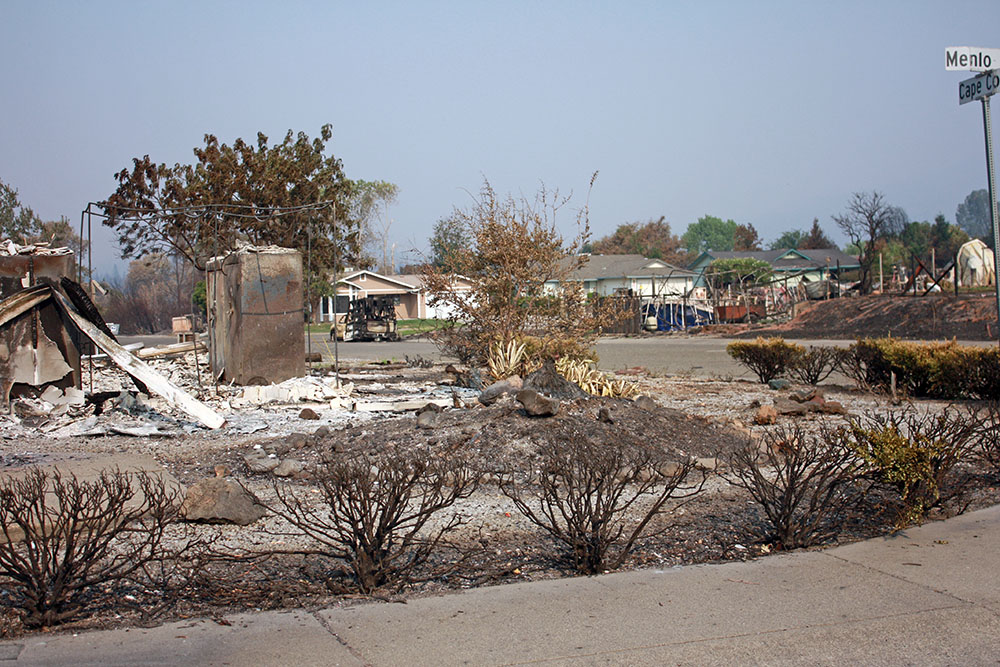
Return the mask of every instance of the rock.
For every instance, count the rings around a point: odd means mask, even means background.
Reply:
[[[316,429],[316,430],[313,434],[313,438],[319,439],[329,437],[332,432],[329,426],[323,425]]]
[[[672,478],[680,474],[684,468],[683,464],[675,462],[667,462],[659,466],[659,471],[662,476],[666,478]]]
[[[549,360],[544,363],[542,367],[525,377],[523,381],[523,388],[556,399],[569,400],[584,398],[588,396],[578,385],[565,379],[556,369],[553,361]]]
[[[299,460],[293,459],[284,459],[274,468],[272,472],[275,476],[282,477],[293,477],[298,475],[305,469],[305,464]]]
[[[187,521],[198,521],[210,523],[231,523],[239,525],[247,525],[261,518],[266,512],[253,495],[233,479],[224,477],[216,477],[200,481],[188,488],[185,499],[181,507],[181,514]]]
[[[311,440],[307,434],[297,432],[289,434],[285,440],[288,446],[285,452],[300,449],[309,445]]]
[[[717,470],[719,466],[719,462],[718,459],[710,457],[700,457],[695,459],[695,468],[699,470],[711,472]]]
[[[782,398],[777,398],[774,403],[774,409],[781,415],[788,415],[799,416],[804,415],[811,410],[810,408],[804,404],[798,403]]]
[[[602,406],[598,411],[597,419],[601,422],[610,424],[614,424],[615,422],[614,418],[610,410],[606,406]]]
[[[436,429],[440,424],[440,415],[441,414],[429,411],[416,413],[416,422],[417,428],[424,429]]]
[[[317,412],[311,408],[306,407],[301,410],[299,414],[299,419],[310,420],[317,420],[320,418]]]
[[[519,376],[515,375],[502,380],[498,381],[488,386],[479,394],[478,401],[484,405],[490,405],[497,401],[501,396],[509,394],[514,395],[523,388],[523,381]]]
[[[216,477],[227,477],[230,473],[230,469],[225,465],[214,465],[214,472]]]
[[[845,415],[848,411],[840,402],[834,401],[824,401],[823,403],[815,404],[814,411],[825,414],[832,414]]]
[[[822,391],[817,388],[810,388],[812,389],[796,392],[791,392],[788,398],[793,401],[803,403],[813,401],[823,401]]]
[[[479,369],[472,369],[468,371],[463,371],[457,368],[453,364],[448,364],[445,369],[445,372],[450,375],[455,386],[480,390],[483,388],[483,384],[481,375]]]
[[[783,390],[788,388],[791,386],[791,382],[784,378],[772,378],[768,383],[769,387],[774,390]]]
[[[639,408],[648,411],[656,411],[659,407],[655,400],[648,396],[644,395],[636,396],[633,402]]]
[[[434,403],[429,403],[416,411],[416,420],[418,428],[427,429],[432,429],[438,427],[441,421],[442,407]]]
[[[529,416],[553,416],[558,413],[560,405],[560,401],[554,398],[546,397],[531,389],[523,389],[516,394],[517,401],[520,402]]]
[[[255,450],[243,456],[244,461],[246,464],[249,472],[255,474],[260,474],[269,472],[273,470],[280,464],[280,460],[276,457],[269,455],[262,450]]]
[[[778,413],[774,406],[768,405],[761,405],[758,409],[754,419],[754,422],[759,425],[768,425],[773,424],[777,421]]]

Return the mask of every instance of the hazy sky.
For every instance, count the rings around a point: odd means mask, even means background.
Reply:
[[[487,177],[500,192],[533,194],[541,184],[575,194],[574,204],[582,205],[591,172],[601,172],[589,199],[594,238],[610,233],[621,223],[665,216],[677,234],[705,213],[753,224],[766,241],[791,228],[808,228],[815,216],[832,235],[831,215],[840,212],[853,191],[877,189],[919,221],[943,213],[953,222],[956,207],[971,190],[987,186],[981,105],[958,105],[957,83],[972,74],[944,71],[944,48],[953,45],[1000,47],[1000,1],[934,2],[578,2],[99,2],[1,1],[0,48],[4,72],[0,112],[0,179],[18,189],[22,201],[47,220],[65,214],[76,223],[87,202],[105,199],[115,188],[113,174],[146,153],[157,162],[193,162],[192,150],[210,132],[226,143],[262,131],[276,142],[290,129],[316,136],[324,122],[335,125],[330,147],[350,178],[391,180],[401,188],[398,203],[389,211],[399,248],[424,247],[435,221],[468,201]],[[95,258],[106,268],[118,256],[108,231],[96,235]]]

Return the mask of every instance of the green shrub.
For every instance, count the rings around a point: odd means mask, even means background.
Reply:
[[[839,368],[860,387],[874,391],[889,391],[892,385],[892,375],[896,376],[896,391],[902,394],[917,397],[928,397],[949,400],[963,398],[994,400],[1000,397],[1000,349],[963,346],[954,341],[926,343],[902,341],[892,338],[858,339],[844,355]]]
[[[982,423],[973,412],[962,413],[951,407],[936,415],[921,414],[911,408],[883,415],[871,415],[850,424],[848,444],[865,462],[869,474],[877,481],[894,488],[900,495],[902,506],[898,522],[901,527],[920,520],[934,507],[956,494],[943,494],[947,477],[958,463],[967,459],[974,450]]]
[[[727,353],[732,357],[744,365],[757,375],[761,383],[767,383],[772,379],[783,375],[806,351],[797,344],[787,342],[780,337],[764,338],[759,337],[752,341],[734,341],[727,346]]]

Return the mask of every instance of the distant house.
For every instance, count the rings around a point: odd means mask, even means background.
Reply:
[[[581,283],[585,293],[606,296],[629,294],[648,298],[671,297],[689,297],[700,298],[705,295],[693,294],[699,274],[694,271],[676,266],[659,259],[652,259],[635,254],[615,255],[585,255],[583,264],[568,276],[568,281]],[[553,293],[559,287],[559,280],[546,282],[546,288]],[[568,258],[566,262],[573,261],[577,258]]]
[[[320,321],[332,321],[335,313],[341,314],[347,311],[350,301],[369,296],[389,296],[394,299],[397,317],[401,319],[426,318],[445,318],[450,314],[445,306],[428,306],[428,296],[424,290],[423,279],[421,275],[404,275],[400,274],[384,275],[368,270],[355,270],[345,274],[336,283],[336,304],[333,297],[324,297],[321,301]],[[461,291],[471,289],[472,285],[467,279],[459,277],[456,281],[456,290]]]
[[[718,259],[741,258],[750,258],[762,260],[770,264],[776,280],[787,280],[788,287],[794,286],[801,282],[808,282],[824,280],[834,274],[835,279],[839,267],[842,276],[846,272],[860,270],[860,264],[857,258],[846,254],[835,248],[811,249],[783,249],[760,251],[703,251],[689,267],[699,275],[696,285],[705,286],[704,271],[712,261]]]

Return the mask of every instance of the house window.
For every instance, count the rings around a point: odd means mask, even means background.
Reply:
[[[366,280],[366,276],[365,274],[361,274],[359,278],[359,282],[365,282]]]

